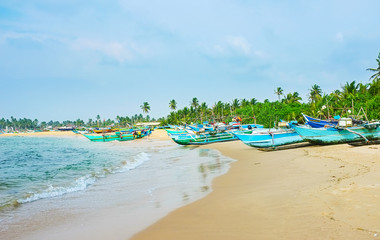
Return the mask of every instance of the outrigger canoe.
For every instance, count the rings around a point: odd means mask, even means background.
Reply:
[[[83,135],[91,141],[96,142],[103,142],[116,141],[114,140],[121,141],[126,141],[133,140],[138,138],[142,138],[146,135],[138,132],[135,133],[137,134],[129,133],[124,133],[116,132],[113,134],[105,134],[101,135],[97,134],[96,135],[84,134]]]

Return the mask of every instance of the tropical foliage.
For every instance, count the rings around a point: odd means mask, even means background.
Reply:
[[[378,67],[366,69],[375,73],[370,78],[371,82],[365,84],[354,81],[345,83],[341,88],[329,93],[324,93],[319,85],[313,84],[309,90],[308,96],[309,102],[301,103],[302,99],[298,92],[284,94],[284,90],[280,87],[275,89],[274,94],[278,96],[278,101],[271,102],[267,99],[262,102],[258,102],[255,98],[249,99],[233,99],[231,103],[219,101],[208,107],[206,103],[202,103],[198,108],[198,99],[194,97],[189,106],[172,112],[165,118],[160,119],[163,124],[179,124],[201,122],[205,121],[214,122],[224,121],[229,123],[234,117],[239,116],[243,119],[243,123],[251,123],[255,121],[269,127],[281,119],[289,121],[293,119],[303,123],[301,112],[316,117],[326,118],[337,115],[346,116],[361,113],[362,115],[364,110],[365,115],[354,117],[373,119],[380,119],[380,52],[377,60]]]

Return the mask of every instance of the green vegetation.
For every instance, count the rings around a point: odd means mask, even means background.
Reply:
[[[50,128],[56,128],[64,126],[86,127],[90,127],[94,128],[99,127],[113,126],[118,127],[127,127],[133,125],[138,122],[144,122],[155,121],[155,119],[150,117],[148,114],[145,118],[142,114],[136,115],[128,117],[117,116],[115,120],[109,119],[105,119],[101,120],[100,114],[96,116],[95,120],[91,119],[91,118],[86,122],[80,119],[74,121],[68,120],[62,122],[56,121],[43,122],[39,123],[37,119],[33,121],[29,119],[17,119],[11,116],[11,120],[5,119],[4,118],[0,119],[0,131],[1,129],[5,130],[8,126],[9,131],[37,130],[42,130]]]
[[[262,102],[258,102],[255,98],[249,99],[234,99],[231,103],[219,101],[215,103],[209,108],[206,103],[199,104],[198,98],[193,98],[189,107],[185,107],[172,112],[165,118],[159,119],[163,125],[170,124],[179,124],[201,122],[206,120],[212,122],[217,122],[221,121],[228,122],[232,121],[233,117],[239,116],[243,119],[243,123],[251,123],[256,122],[262,124],[266,127],[273,126],[274,122],[278,121],[282,119],[287,121],[296,120],[303,123],[302,113],[317,117],[324,118],[336,115],[346,116],[354,113],[358,113],[361,108],[365,111],[369,120],[374,119],[380,119],[380,52],[377,60],[378,68],[368,68],[367,70],[375,73],[370,77],[370,83],[364,84],[360,83],[358,84],[354,81],[345,83],[341,88],[328,94],[323,92],[320,86],[316,84],[312,85],[309,91],[307,103],[301,103],[302,98],[300,97],[298,92],[289,93],[285,95],[281,86],[274,90],[274,94],[278,97],[277,101],[271,102],[267,99]],[[169,108],[174,110],[177,108]]]

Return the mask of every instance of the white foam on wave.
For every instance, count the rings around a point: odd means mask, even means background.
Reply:
[[[115,173],[119,173],[127,171],[132,170],[138,167],[147,161],[150,160],[151,155],[147,153],[143,152],[141,152],[131,159],[131,161],[127,161],[126,164],[119,168],[114,171]]]
[[[96,182],[97,179],[102,178],[107,176],[106,171],[102,171],[95,174],[84,176],[77,179],[73,183],[68,186],[57,186],[49,185],[46,189],[41,191],[37,193],[32,193],[28,196],[17,200],[18,203],[26,203],[48,198],[56,197],[61,196],[65,194],[85,190],[89,186]],[[146,161],[150,160],[150,154],[142,152],[133,157],[130,161],[126,161],[122,166],[116,168],[109,171],[111,173],[120,173],[135,169],[136,168],[141,165]]]
[[[18,200],[19,203],[24,203],[31,202],[42,199],[55,197],[64,195],[65,194],[73,192],[80,191],[85,189],[96,181],[96,178],[91,176],[85,176],[78,178],[71,186],[65,187],[59,186],[55,187],[51,185],[46,189],[38,193],[34,193],[27,197]]]

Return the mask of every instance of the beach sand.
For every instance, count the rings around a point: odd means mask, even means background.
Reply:
[[[217,149],[224,155],[238,160],[232,164],[228,173],[215,179],[213,183],[213,190],[208,196],[191,204],[176,210],[150,227],[134,236],[133,240],[172,239],[219,239],[328,239],[379,239],[380,227],[380,145],[353,147],[347,144],[328,146],[311,146],[300,148],[268,152],[262,152],[236,141],[209,145],[202,147]]]

